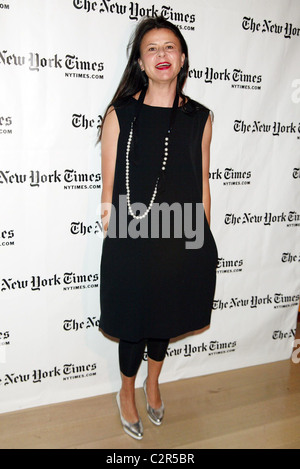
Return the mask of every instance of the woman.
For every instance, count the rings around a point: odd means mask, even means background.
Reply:
[[[100,328],[107,334],[119,339],[119,357],[122,387],[116,398],[124,431],[137,440],[143,438],[143,427],[135,403],[135,379],[147,345],[148,373],[144,386],[148,416],[154,424],[161,425],[164,414],[164,405],[161,399],[158,381],[170,338],[209,326],[216,279],[217,248],[209,227],[210,215],[209,167],[211,132],[211,117],[208,109],[184,95],[183,88],[188,72],[188,50],[185,41],[177,27],[162,18],[147,18],[138,25],[132,42],[129,60],[117,91],[105,114],[101,131],[102,169],[102,221],[105,234],[101,264],[101,309]],[[202,218],[199,209],[204,207],[205,214]],[[198,243],[202,233],[205,241]],[[160,206],[167,210],[159,212]],[[178,214],[182,216],[178,223]]]

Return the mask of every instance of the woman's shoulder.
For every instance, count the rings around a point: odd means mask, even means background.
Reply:
[[[131,122],[132,119],[134,115],[134,99],[131,97],[128,97],[124,98],[119,98],[113,101],[112,100],[111,106],[113,110],[114,110],[119,122],[120,128],[125,124],[126,125]]]
[[[115,110],[121,109],[125,107],[132,106],[134,105],[134,100],[133,96],[125,96],[127,97],[118,98],[111,103]]]
[[[182,105],[182,110],[187,114],[203,113],[207,114],[207,113],[211,112],[209,108],[199,102],[188,97],[187,98],[185,104]]]
[[[214,120],[214,116],[213,111],[204,105],[199,102],[188,97],[185,104],[182,107],[182,111],[187,115],[195,118],[199,118],[202,121],[206,122],[207,119],[210,114],[211,118],[211,121],[213,124]]]

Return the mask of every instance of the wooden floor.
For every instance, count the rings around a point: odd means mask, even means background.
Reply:
[[[169,383],[160,386],[166,409],[165,421],[161,427],[154,426],[146,416],[144,395],[141,389],[137,389],[137,403],[144,426],[144,438],[141,442],[134,440],[125,434],[121,427],[114,394],[5,414],[0,415],[0,449],[203,449],[300,449],[300,365],[289,360],[254,367]]]

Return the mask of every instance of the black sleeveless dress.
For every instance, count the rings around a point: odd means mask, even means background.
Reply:
[[[216,279],[217,247],[204,213],[204,244],[198,247],[201,236],[191,236],[198,226],[197,211],[202,202],[202,156],[201,147],[204,128],[210,111],[195,101],[189,100],[185,106],[178,109],[169,144],[169,156],[166,169],[155,199],[155,204],[165,208],[170,231],[163,231],[163,221],[152,237],[154,207],[142,221],[135,220],[128,212],[126,198],[126,150],[131,123],[135,114],[136,100],[132,97],[125,104],[115,107],[120,127],[112,202],[113,206],[108,232],[103,244],[100,273],[100,303],[101,309],[100,330],[113,337],[134,342],[145,338],[168,339],[202,328],[210,324]],[[165,137],[169,126],[171,108],[151,107],[143,104],[138,119],[135,133],[134,150],[130,160],[130,196],[133,209],[135,201],[144,204],[144,210],[149,204],[162,163]],[[180,207],[189,207],[188,216],[181,218],[182,236],[178,236],[178,215]],[[171,207],[177,208],[177,212],[167,209]]]

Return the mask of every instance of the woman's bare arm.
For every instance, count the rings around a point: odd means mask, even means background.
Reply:
[[[102,184],[101,209],[101,217],[104,231],[104,235],[106,235],[111,211],[112,198],[114,182],[114,178],[116,161],[118,140],[120,130],[117,116],[115,111],[112,107],[108,112],[108,113],[104,122],[101,141],[101,162]]]

